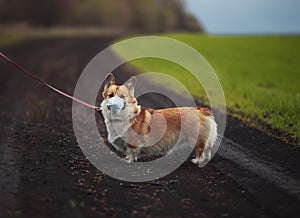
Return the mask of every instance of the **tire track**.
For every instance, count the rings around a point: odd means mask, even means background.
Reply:
[[[224,137],[217,154],[224,158],[232,161],[246,169],[254,173],[267,180],[276,186],[280,188],[290,194],[300,199],[300,181],[294,179],[286,175],[283,171],[280,166],[276,165],[276,163],[263,160],[255,156],[248,150],[247,150],[242,146],[225,137]]]
[[[17,144],[14,139],[15,131],[14,125],[15,121],[13,119],[12,123],[6,124],[2,123],[3,127],[1,131],[0,146],[0,189],[0,202],[1,200],[0,209],[0,217],[4,217],[5,214],[18,214],[17,205],[17,201],[16,197],[19,191],[20,177],[20,171],[19,167],[20,165],[19,160],[18,153],[16,149]]]

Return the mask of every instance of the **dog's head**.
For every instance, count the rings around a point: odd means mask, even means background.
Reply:
[[[140,108],[137,104],[137,100],[134,96],[134,90],[136,83],[136,77],[134,76],[130,77],[123,85],[116,85],[114,74],[108,73],[105,79],[104,89],[102,93],[103,99],[101,105],[104,116],[108,117],[108,116],[121,119],[128,118],[130,119],[139,114]]]

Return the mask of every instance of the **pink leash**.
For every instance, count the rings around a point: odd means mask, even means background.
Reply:
[[[15,62],[10,59],[1,52],[0,51],[0,56],[4,59],[9,63],[13,65],[20,70],[26,74],[33,79],[37,81],[43,85],[49,88],[55,92],[60,94],[77,102],[87,107],[88,107],[97,111],[101,111],[101,108],[87,103],[81,100],[67,94],[62,91],[61,91],[47,83],[43,81],[37,77],[32,74],[23,67],[19,65]]]

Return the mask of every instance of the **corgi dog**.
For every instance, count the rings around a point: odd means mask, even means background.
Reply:
[[[200,166],[207,157],[210,161],[212,149],[217,138],[217,126],[213,114],[209,109],[200,107],[188,107],[170,108],[157,110],[144,108],[138,104],[137,100],[134,96],[134,90],[136,83],[136,77],[132,76],[122,85],[116,85],[114,74],[108,73],[105,79],[104,89],[102,93],[103,99],[101,103],[102,111],[108,134],[108,141],[119,151],[123,153],[127,162],[137,161],[138,158],[144,155],[149,156],[165,154],[173,149],[180,137],[180,145],[188,144],[194,147],[196,157],[191,161],[195,164]],[[154,132],[157,138],[149,142],[149,135]],[[180,123],[185,122],[185,126],[183,129]]]

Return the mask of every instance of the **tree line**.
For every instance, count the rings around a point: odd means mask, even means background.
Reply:
[[[4,23],[19,22],[25,22],[35,26],[51,27],[57,25],[80,26],[97,26],[139,30],[142,32],[163,32],[175,30],[203,31],[201,26],[194,16],[186,12],[185,8],[185,4],[183,0],[20,0],[0,0],[0,22]]]

